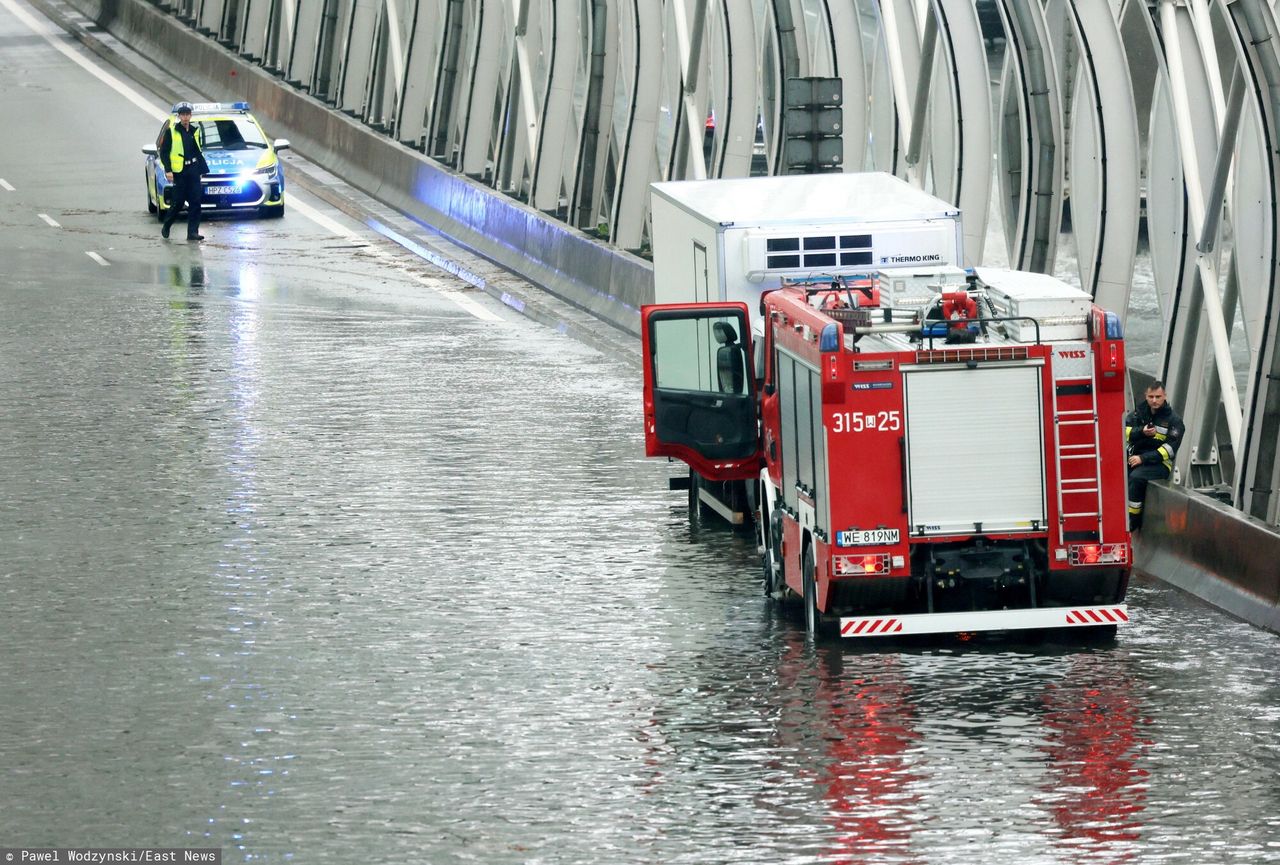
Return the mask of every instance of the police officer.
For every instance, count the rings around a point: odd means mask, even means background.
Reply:
[[[1149,481],[1167,479],[1171,475],[1174,456],[1185,432],[1183,421],[1168,403],[1162,381],[1153,381],[1146,389],[1143,403],[1138,405],[1125,419],[1125,437],[1128,444],[1128,502],[1129,526],[1131,531],[1139,530],[1142,525],[1143,509]]]
[[[171,226],[181,206],[185,202],[188,214],[187,240],[200,241],[205,239],[199,232],[202,204],[201,176],[210,172],[201,149],[202,134],[199,126],[191,123],[193,107],[190,102],[183,101],[174,105],[173,112],[177,119],[170,118],[169,124],[162,134],[158,149],[160,161],[165,170],[166,179],[172,184],[171,206],[162,229],[162,237],[168,238]]]

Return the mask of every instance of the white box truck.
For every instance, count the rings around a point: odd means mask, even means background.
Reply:
[[[819,279],[899,268],[963,267],[961,215],[959,209],[887,173],[828,174],[664,182],[651,185],[651,229],[656,303],[743,301],[755,314],[762,291],[779,287],[783,280]]]

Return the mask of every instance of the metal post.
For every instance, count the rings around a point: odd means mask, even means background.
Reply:
[[[929,101],[938,31],[937,20],[931,4],[926,10],[921,53],[921,65],[918,76],[912,115],[909,144],[906,157],[907,165],[915,167],[919,161],[923,138],[924,121]]]
[[[1244,86],[1240,69],[1236,66],[1232,79],[1219,142],[1211,188],[1206,200],[1207,205],[1204,223],[1196,249],[1203,254],[1211,253],[1216,243],[1217,234],[1225,197],[1226,186],[1232,164],[1243,104]]]
[[[1211,256],[1199,251],[1196,262],[1202,298],[1202,308],[1207,318],[1227,422],[1233,447],[1239,450],[1242,420],[1242,413],[1230,354],[1229,335],[1226,331],[1218,288],[1218,273]],[[1171,92],[1182,160],[1184,181],[1191,213],[1192,230],[1198,235],[1205,222],[1205,204],[1199,180],[1198,160],[1192,135],[1189,98],[1185,87],[1181,51],[1177,39],[1172,37],[1165,40]],[[1168,34],[1177,33],[1173,0],[1161,0],[1160,11],[1164,28]]]

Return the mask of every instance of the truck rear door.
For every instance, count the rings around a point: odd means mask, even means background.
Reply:
[[[1010,365],[985,364],[972,368],[953,364],[904,368],[910,524],[914,535],[943,535],[994,532],[1043,531],[1046,527],[1044,440],[1044,408],[1042,398],[1042,366],[1038,364]]]
[[[647,456],[670,456],[685,462],[710,481],[744,479],[756,476],[762,462],[748,310],[744,303],[652,305],[642,307],[642,346],[644,361],[645,439]]]

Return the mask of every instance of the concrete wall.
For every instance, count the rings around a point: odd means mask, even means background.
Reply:
[[[297,151],[387,204],[431,226],[449,238],[620,329],[639,335],[638,308],[653,298],[652,266],[642,258],[614,249],[460,174],[394,141],[300,91],[141,0],[66,0],[67,4],[197,89],[220,101],[248,100],[277,136],[289,138]],[[37,0],[37,5],[56,14],[54,2]]]

